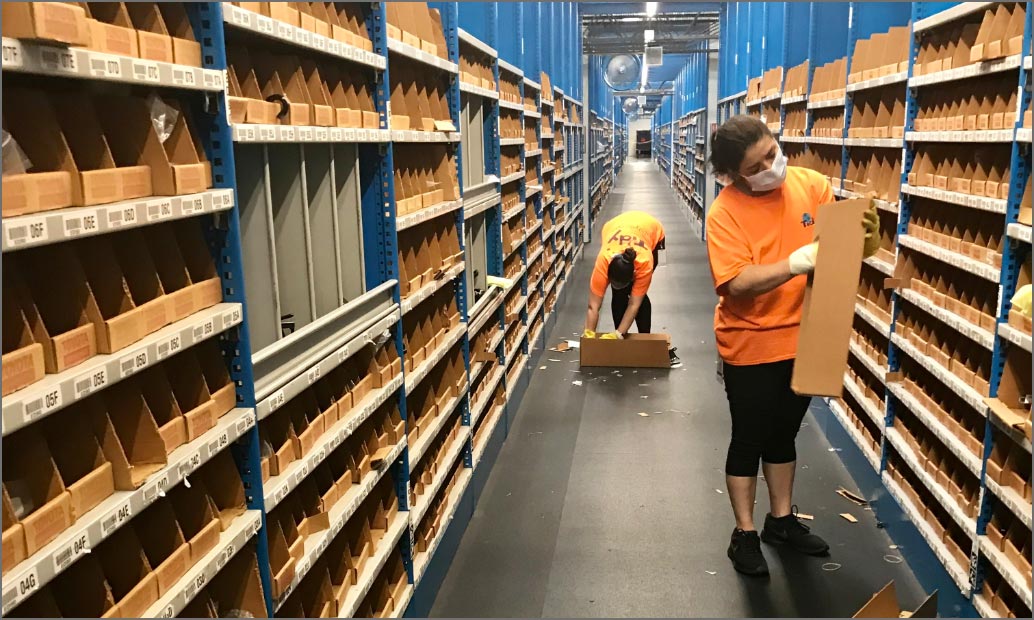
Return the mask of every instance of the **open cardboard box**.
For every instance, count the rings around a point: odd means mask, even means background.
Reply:
[[[77,520],[105,499],[113,494],[115,490],[112,465],[107,460],[87,416],[74,415],[77,411],[73,408],[46,420],[42,428],[48,447],[70,498],[72,521]]]
[[[104,391],[101,396],[90,400],[84,408],[90,416],[108,461],[112,463],[115,485],[118,490],[132,490],[140,487],[144,481],[167,464],[167,454],[164,440],[145,399],[134,382],[125,382],[112,386]]]
[[[73,3],[61,2],[3,2],[1,19],[2,25],[2,35],[6,37],[47,41],[76,46],[84,46],[90,43],[90,33],[86,19],[86,11]]]
[[[629,367],[670,368],[670,359],[668,351],[670,347],[670,336],[666,334],[627,334],[623,340],[612,340],[582,337],[580,343],[580,366],[593,367]]]
[[[250,55],[244,46],[227,46],[230,105],[232,114],[235,118],[234,122],[244,122],[256,124],[277,124],[280,111],[280,104],[270,101],[266,101]],[[288,4],[283,2],[272,3],[280,6]]]
[[[136,532],[136,527],[122,527],[96,549],[97,555],[107,586],[116,605],[117,613],[111,616],[128,617],[142,617],[160,595],[157,576],[143,548],[143,542],[152,535],[150,531],[140,537]]]

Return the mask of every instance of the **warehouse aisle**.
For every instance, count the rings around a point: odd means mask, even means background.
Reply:
[[[810,413],[799,440],[798,504],[801,512],[814,515],[813,529],[831,542],[831,558],[807,558],[765,546],[772,574],[769,580],[745,579],[734,572],[725,554],[732,525],[722,470],[730,427],[723,389],[716,380],[712,324],[714,300],[703,244],[694,239],[663,174],[652,163],[629,161],[602,215],[605,220],[628,208],[647,210],[664,222],[668,241],[667,264],[657,272],[651,290],[655,329],[671,333],[685,367],[670,371],[577,371],[577,352],[545,352],[533,367],[531,384],[433,608],[434,616],[473,617],[849,616],[886,582],[895,578],[903,605],[916,605],[921,599],[919,585],[870,512],[834,494],[839,485],[854,489],[854,484]],[[547,339],[550,345],[581,331],[587,283],[598,242],[587,248],[559,309],[557,325]],[[760,526],[769,503],[761,485],[756,520]],[[609,301],[605,301],[602,328],[609,326]],[[860,522],[852,524],[837,515],[851,512]]]

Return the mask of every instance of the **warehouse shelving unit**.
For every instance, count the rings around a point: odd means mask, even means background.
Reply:
[[[1030,326],[1009,309],[1017,287],[1030,282],[1029,213],[1031,164],[1030,138],[1030,3],[881,3],[756,5],[724,8],[723,18],[732,26],[723,42],[740,52],[723,58],[719,120],[723,120],[746,82],[778,66],[807,72],[806,96],[785,83],[781,98],[781,142],[793,164],[808,166],[828,176],[839,199],[874,194],[881,219],[882,250],[863,265],[844,397],[827,401],[833,416],[855,443],[868,471],[852,471],[860,481],[877,475],[892,503],[875,491],[877,514],[901,512],[914,528],[890,527],[894,538],[922,540],[942,570],[919,576],[958,591],[958,599],[942,600],[942,612],[963,613],[969,604],[984,616],[1029,615],[1031,607],[1029,576],[1030,520],[1030,412],[1022,400],[1030,391]],[[771,27],[772,21],[806,19],[812,24],[807,42],[785,39],[782,58],[771,58],[772,37],[759,63],[743,54],[760,41],[753,33]],[[935,51],[940,41],[959,41],[960,35],[973,59],[956,55],[958,65],[945,67]],[[968,174],[966,161],[937,169],[948,153],[976,153],[991,173]],[[992,49],[979,34],[988,22],[1013,23],[1008,40]],[[867,45],[897,52],[907,42],[909,51],[895,67],[865,55]],[[981,109],[979,98],[1000,94],[994,108]],[[806,109],[804,132],[800,132],[800,107]],[[984,229],[977,252],[973,234]],[[936,175],[955,180],[937,185]]]
[[[4,82],[93,93],[93,83],[118,82],[157,89],[178,113],[195,165],[211,167],[208,187],[153,197],[146,195],[53,210],[3,214],[6,326],[9,299],[19,299],[14,311],[25,318],[32,300],[8,291],[14,264],[35,276],[40,259],[78,262],[76,254],[109,256],[131,279],[132,303],[143,304],[149,252],[165,295],[157,302],[177,315],[124,343],[104,337],[113,352],[95,354],[5,394],[5,615],[54,608],[49,589],[71,580],[102,588],[107,574],[96,561],[141,544],[147,558],[140,574],[155,591],[129,597],[119,584],[101,609],[86,609],[67,597],[55,601],[63,615],[89,615],[118,609],[126,615],[202,615],[210,610],[242,609],[254,614],[352,615],[421,613],[437,587],[425,577],[447,565],[523,393],[533,343],[539,343],[584,238],[585,113],[576,76],[561,57],[527,57],[498,30],[502,19],[543,29],[539,8],[481,3],[466,5],[461,18],[457,3],[392,3],[319,5],[262,7],[257,3],[187,3],[161,9],[174,35],[197,40],[203,65],[193,66],[4,36]],[[48,446],[61,447],[47,430],[94,409],[124,443],[132,424],[152,424],[162,450],[129,443],[113,489],[90,505],[76,499],[74,519],[41,538],[30,514],[9,522],[6,484],[18,482],[18,454],[47,460]],[[185,558],[178,573],[160,561],[177,550],[146,538],[178,521]],[[552,38],[576,51],[580,44],[572,5],[550,24]],[[87,265],[91,285],[119,275],[92,258]],[[524,72],[549,80],[542,67],[564,78],[545,93]],[[122,24],[124,6],[95,18]],[[132,262],[119,244],[129,238],[141,260]],[[278,88],[290,98],[277,105],[263,100]],[[113,459],[118,443],[103,446],[99,463]],[[61,458],[53,476],[75,482]],[[115,144],[119,128],[104,123],[102,135]],[[509,286],[488,285],[488,276],[512,277]],[[528,281],[537,248],[540,269],[536,282]],[[34,154],[28,134],[14,136]],[[206,507],[187,523],[194,502]],[[341,582],[338,563],[352,567]]]

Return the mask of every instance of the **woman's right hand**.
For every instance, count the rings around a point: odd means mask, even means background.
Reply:
[[[813,242],[799,248],[790,254],[788,260],[790,273],[795,276],[810,273],[814,270],[817,255],[818,243]]]

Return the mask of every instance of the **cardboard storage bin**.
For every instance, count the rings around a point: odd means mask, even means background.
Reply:
[[[44,420],[43,431],[48,448],[70,498],[71,517],[74,522],[114,493],[113,469],[105,456],[87,416],[76,415],[78,408],[69,408],[60,414]]]
[[[194,312],[208,308],[223,301],[222,283],[216,268],[212,253],[204,238],[202,230],[203,222],[189,219],[172,224],[175,230],[177,241],[191,280],[194,293]]]
[[[171,39],[174,62],[178,64],[198,67],[202,66],[201,45],[196,41],[192,27],[184,4],[179,2],[159,2],[155,4],[159,7],[161,15]]]
[[[169,322],[176,322],[189,316],[199,309],[196,304],[197,290],[191,281],[185,260],[180,250],[174,228],[170,226],[159,225],[147,227],[141,231],[144,237],[143,241],[153,259],[154,265],[163,290]]]
[[[39,321],[36,310],[19,275],[9,268],[3,272],[3,332],[2,391],[5,396],[42,379],[45,373],[43,344],[37,342],[30,325]]]
[[[187,435],[187,442],[192,441],[214,427],[217,416],[214,411],[214,402],[208,389],[202,370],[199,366],[195,355],[187,352],[178,354],[164,362],[163,367],[184,419]]]
[[[245,512],[246,508],[245,494],[242,481],[234,463],[233,458],[229,450],[224,450],[209,461],[201,470],[200,476],[209,495],[210,501],[215,509],[223,531],[227,529],[233,521]]]
[[[124,2],[91,2],[79,4],[87,10],[87,24],[89,31],[89,41],[88,48],[104,53],[135,57],[139,57],[139,45],[137,35]]]
[[[152,190],[155,195],[176,195],[202,192],[211,186],[211,171],[202,151],[198,151],[198,145],[189,125],[186,112],[175,100],[167,99],[163,102],[177,113],[177,119],[167,139],[162,143],[152,121],[148,100],[140,98],[121,96],[105,96],[98,98],[97,109],[114,157],[120,166],[135,164],[150,166]]]
[[[102,320],[97,304],[75,252],[65,244],[28,251],[6,259],[7,268],[23,274],[36,311],[25,313],[36,342],[43,344],[45,367],[48,373],[57,373],[79,364],[98,352],[95,324]]]
[[[234,116],[233,122],[243,122],[259,124],[277,124],[281,106],[276,102],[266,101],[249,52],[245,47],[230,45],[227,50],[230,103],[231,112]],[[286,3],[277,1],[276,5],[286,5]],[[236,79],[237,86],[233,87]]]
[[[261,87],[261,98],[276,103],[278,107],[277,118],[280,125],[308,126],[312,124],[310,104],[298,57],[291,56],[275,56],[264,51],[252,50],[251,58],[258,83]]]
[[[23,172],[5,171],[2,181],[3,216],[7,217],[67,207],[75,204],[77,195],[77,171],[51,105],[43,91],[11,86],[3,90],[4,127],[31,163],[31,168]]]
[[[243,617],[266,618],[266,610],[256,553],[254,544],[250,544],[228,560],[227,564],[209,583],[205,591],[211,598],[217,617],[229,617],[232,613]],[[192,617],[184,612],[182,617]]]
[[[159,597],[158,579],[143,548],[144,541],[155,534],[149,531],[143,537],[138,537],[134,527],[124,527],[117,530],[98,547],[97,554],[106,581],[117,606],[119,617],[143,617],[148,609]]]
[[[180,531],[189,548],[190,564],[197,564],[206,554],[218,545],[221,525],[215,509],[210,501],[207,491],[203,484],[193,484],[189,487],[180,484],[168,494]]]
[[[163,367],[159,366],[146,369],[136,377],[129,380],[130,384],[140,391],[148,408],[154,419],[163,442],[166,454],[170,454],[173,450],[188,441],[186,423],[171,387]]]
[[[90,34],[86,21],[86,13],[83,8],[67,2],[3,2],[2,7],[2,36],[11,38],[39,40],[77,46],[89,45]]]
[[[105,575],[105,571],[98,554],[90,553],[75,562],[53,580],[48,586],[54,603],[60,612],[53,617],[74,618],[113,618],[122,617]]]
[[[295,577],[296,561],[290,554],[286,538],[279,519],[267,519],[266,530],[272,586],[272,596],[276,599],[281,597],[290,585]]]
[[[142,59],[170,63],[174,63],[175,59],[173,43],[158,6],[161,3],[149,2],[127,2],[126,7],[137,34],[139,54]]]
[[[3,452],[3,470],[4,490],[16,521],[22,526],[25,543],[25,555],[29,556],[54,539],[74,522],[71,496],[68,492],[43,436],[36,427],[31,426],[19,431],[8,439],[6,448]]]
[[[96,329],[98,351],[107,354],[114,353],[140,340],[148,333],[145,327],[145,310],[134,303],[125,274],[108,237],[102,236],[85,239],[74,245],[99,313],[98,317],[93,321]]]
[[[158,595],[163,596],[170,592],[176,583],[192,566],[190,548],[180,529],[172,502],[166,498],[149,507],[142,513],[134,517],[130,531],[135,531],[142,544],[143,550],[153,569]]]
[[[197,345],[193,349],[197,362],[203,373],[208,390],[211,395],[213,414],[216,419],[221,417],[233,409],[237,403],[235,388],[234,384],[230,377],[218,340],[210,339]]]
[[[163,438],[144,397],[132,381],[113,385],[102,392],[95,406],[96,423],[102,428],[101,437],[106,456],[113,465],[116,488],[120,490],[130,490],[138,488],[151,476],[167,464],[167,455]]]
[[[2,492],[2,523],[3,527],[2,542],[2,550],[0,554],[2,558],[2,572],[5,574],[25,559],[28,555],[25,536],[24,526],[18,521],[12,501],[7,491],[5,482]]]
[[[148,196],[152,196],[151,171],[147,165],[134,165],[122,166],[116,163],[105,136],[91,98],[82,92],[65,92],[50,96],[58,121],[74,161],[78,177],[78,193],[73,192],[75,204],[87,206]]]

